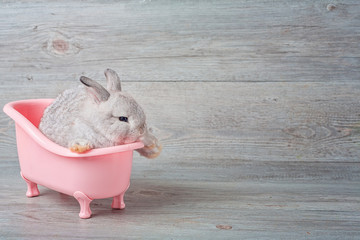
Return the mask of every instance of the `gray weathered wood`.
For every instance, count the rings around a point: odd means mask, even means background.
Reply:
[[[133,0],[135,1],[79,2],[68,1],[34,2],[22,1],[1,3],[0,26],[1,58],[0,70],[3,80],[14,73],[19,79],[47,80],[84,72],[90,75],[96,72],[102,72],[104,68],[116,66],[122,70],[125,79],[144,81],[325,81],[333,80],[337,81],[358,80],[359,70],[359,52],[353,50],[359,48],[359,21],[356,17],[360,11],[360,3],[356,1],[343,1],[332,8],[328,8],[328,2],[307,0],[299,2],[279,1],[206,1],[163,1]]]
[[[215,183],[186,181],[182,182],[173,180],[169,181],[140,179],[133,179],[131,188],[125,198],[128,207],[124,210],[110,210],[111,199],[94,200],[92,204],[93,218],[86,220],[82,220],[77,217],[78,203],[71,197],[41,188],[42,196],[28,199],[24,195],[25,188],[19,179],[14,178],[13,183],[5,185],[1,184],[2,190],[0,196],[10,203],[1,202],[2,230],[2,235],[6,240],[13,237],[24,239],[28,238],[33,239],[65,238],[126,239],[237,239],[241,237],[249,239],[304,239],[308,238],[327,239],[357,239],[359,232],[359,200],[358,184],[331,184],[264,183],[249,182],[237,183]],[[232,226],[231,230],[219,229],[217,225]]]
[[[125,197],[127,208],[121,211],[111,210],[111,199],[94,200],[92,204],[93,218],[84,221],[78,218],[79,206],[75,199],[40,186],[41,196],[29,199],[25,197],[26,186],[19,174],[20,170],[16,152],[14,124],[5,114],[0,114],[0,239],[266,239],[357,239],[360,235],[360,71],[359,52],[360,3],[354,0],[342,1],[229,1],[189,1],[140,0],[128,1],[18,1],[0,2],[0,106],[15,100],[33,98],[53,98],[64,89],[77,85],[80,76],[84,75],[104,81],[103,70],[110,67],[120,72],[124,90],[132,94],[145,109],[150,124],[165,147],[159,158],[152,160],[142,158],[135,153],[131,186]]]
[[[251,161],[317,161],[336,162],[340,161],[357,162],[360,152],[359,146],[360,100],[360,83],[352,82],[346,84],[330,83],[257,83],[254,87],[254,83],[164,83],[126,82],[122,84],[125,91],[130,92],[144,108],[147,113],[149,123],[165,145],[164,158],[168,159],[177,160],[183,163],[203,160],[208,164],[213,162],[246,160]],[[56,90],[52,89],[47,85],[41,85],[34,82],[28,82],[22,90],[22,98],[51,97],[56,96]],[[2,116],[3,124],[9,127],[3,129],[9,133],[4,138],[3,150],[10,148],[15,151],[13,130],[10,126],[14,124],[9,118]],[[0,100],[1,104],[19,97],[11,92],[12,86],[6,85],[2,87],[4,93]],[[78,81],[67,82],[69,86],[76,86]],[[181,153],[184,159],[179,158],[175,152]],[[53,81],[53,86],[57,86],[59,82]]]

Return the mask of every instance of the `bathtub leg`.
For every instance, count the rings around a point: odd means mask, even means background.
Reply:
[[[125,193],[129,187],[131,185],[129,185],[125,191],[121,194],[117,196],[113,197],[112,206],[113,209],[123,209],[125,208],[124,197]]]
[[[113,197],[112,206],[113,209],[123,209],[125,208],[125,204],[123,199],[124,197],[124,193],[118,196]]]
[[[24,177],[22,173],[23,172],[20,172],[21,176],[25,181],[27,184],[27,189],[26,196],[29,197],[35,197],[39,195],[40,193],[38,189],[37,184],[32,182]]]
[[[88,196],[83,193],[79,191],[78,191],[73,194],[73,196],[76,198],[80,205],[81,211],[80,209],[79,217],[84,219],[89,218],[90,218],[92,213],[90,208],[90,204],[92,200],[92,199],[88,197]]]

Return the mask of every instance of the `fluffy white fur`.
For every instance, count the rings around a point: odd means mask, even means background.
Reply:
[[[107,89],[103,88],[100,84],[86,77],[81,77],[81,82],[86,86],[80,86],[76,88],[66,90],[60,95],[56,99],[45,111],[40,123],[39,128],[47,137],[61,146],[68,147],[74,151],[80,153],[93,148],[107,147],[139,141],[143,142],[145,147],[136,151],[142,155],[149,158],[157,157],[161,151],[161,146],[156,138],[148,129],[146,123],[146,118],[143,110],[135,100],[128,94],[121,91],[121,86],[119,78],[115,71],[108,69],[104,72],[107,79]],[[127,117],[129,122],[119,121],[121,116]]]

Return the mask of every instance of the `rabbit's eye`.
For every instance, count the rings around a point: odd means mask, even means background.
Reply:
[[[128,117],[122,116],[121,117],[120,115],[119,120],[123,122],[128,122]]]

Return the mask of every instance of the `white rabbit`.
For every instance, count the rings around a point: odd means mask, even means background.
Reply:
[[[162,148],[155,136],[148,129],[146,123],[146,118],[143,110],[135,100],[129,95],[121,91],[121,86],[120,79],[116,72],[110,69],[106,69],[105,74],[107,81],[107,90],[95,81],[83,76],[79,79],[85,86],[80,86],[76,88],[66,90],[56,98],[54,102],[45,109],[43,116],[39,125],[39,129],[50,139],[59,145],[70,148],[71,151],[80,153],[85,152],[91,149],[112,146],[140,141],[144,143],[145,147],[137,150],[142,156],[149,158],[156,158],[160,153]]]

